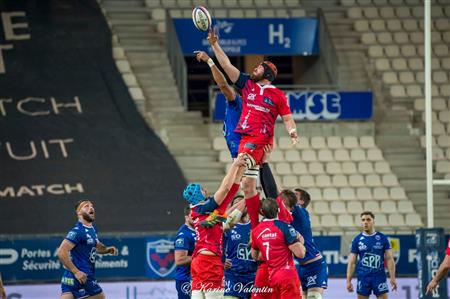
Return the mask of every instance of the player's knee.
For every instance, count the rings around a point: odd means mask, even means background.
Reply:
[[[308,290],[307,294],[306,299],[322,299],[322,294],[318,291],[312,291]]]

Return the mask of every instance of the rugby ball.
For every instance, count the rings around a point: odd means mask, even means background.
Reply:
[[[207,31],[210,29],[211,25],[211,17],[209,13],[204,6],[197,6],[193,9],[192,14],[192,19],[194,24],[196,28],[202,31]]]

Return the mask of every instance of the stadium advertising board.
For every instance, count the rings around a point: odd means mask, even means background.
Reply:
[[[372,92],[348,92],[326,91],[285,91],[294,119],[304,121],[324,121],[347,120],[368,120],[372,118],[373,110],[373,96]],[[225,116],[226,100],[223,93],[217,92],[214,101],[215,103],[214,120],[219,121],[223,120]]]
[[[177,299],[177,295],[174,281],[156,281],[116,282],[103,282],[99,282],[108,299]],[[60,285],[55,284],[37,285],[16,285],[6,286],[6,290],[9,296],[8,299],[38,299],[59,298],[60,294]],[[400,278],[397,280],[398,288],[397,292],[389,292],[389,299],[413,299],[418,298],[418,282],[417,278]],[[329,279],[328,284],[328,288],[325,292],[326,298],[339,299],[357,298],[355,294],[349,294],[346,290],[346,283],[345,279]],[[356,283],[354,279],[352,283]]]
[[[318,55],[319,48],[318,41],[318,23],[316,18],[293,18],[289,19],[277,18],[238,19],[228,18],[223,19],[213,19],[213,27],[217,30],[219,37],[219,43],[227,55],[236,56],[252,54],[271,55]],[[174,22],[178,37],[183,53],[188,56],[193,55],[193,51],[198,50],[202,50],[208,53],[212,53],[212,50],[207,40],[207,33],[196,29],[191,19],[174,19]]]
[[[102,238],[100,234],[100,239],[104,244],[116,246],[120,252],[118,256],[104,255],[106,256],[97,255],[96,268],[96,276],[100,279],[132,279],[148,277],[154,279],[173,279],[175,273],[173,236],[119,237],[115,238],[107,237]],[[58,281],[63,273],[63,268],[56,255],[56,251],[63,237],[51,237],[49,238],[23,239],[10,239],[0,240],[0,265],[2,265],[2,276],[5,281],[20,281],[35,280]],[[417,276],[415,237],[411,235],[406,236],[402,235],[390,237],[394,256],[397,266],[397,272],[399,276]],[[328,264],[330,276],[335,277],[344,277],[346,272],[347,258],[348,251],[341,250],[341,238],[337,236],[325,236],[314,238]]]

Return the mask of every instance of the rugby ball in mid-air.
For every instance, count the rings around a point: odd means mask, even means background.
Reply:
[[[193,9],[192,14],[192,18],[193,22],[197,29],[201,30],[202,31],[208,31],[211,26],[211,17],[209,13],[204,6],[197,6]]]

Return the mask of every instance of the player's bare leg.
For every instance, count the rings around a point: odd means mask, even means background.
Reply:
[[[75,299],[75,297],[70,293],[63,293],[60,298],[61,299]]]
[[[251,173],[252,175],[247,174],[247,170],[245,176],[244,178],[243,176],[242,183],[242,187],[244,194],[245,198],[250,198],[256,195],[257,193],[256,189],[257,183],[257,177],[259,172],[260,171],[256,170],[256,174]]]
[[[369,299],[369,297],[360,295],[358,293],[357,298],[360,299]]]
[[[377,299],[388,299],[388,293],[385,293],[377,297]]]

